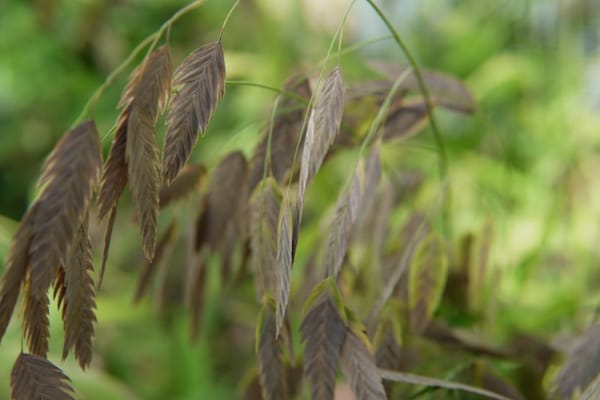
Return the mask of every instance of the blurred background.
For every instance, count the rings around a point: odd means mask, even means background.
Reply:
[[[448,179],[452,190],[450,242],[459,243],[465,236],[493,232],[490,260],[492,291],[484,307],[487,321],[474,327],[480,334],[500,342],[514,331],[528,332],[560,349],[594,320],[600,305],[600,24],[600,3],[596,0],[383,0],[379,2],[422,68],[442,71],[462,79],[477,101],[477,111],[470,117],[439,110],[435,113],[449,154]],[[0,1],[0,261],[4,258],[17,224],[32,199],[41,163],[61,136],[68,130],[98,86],[128,56],[132,49],[188,1],[158,0],[20,0]],[[252,365],[254,311],[246,316],[244,303],[236,304],[232,313],[249,327],[229,334],[245,349],[234,356],[226,341],[217,339],[230,322],[222,317],[223,302],[215,289],[208,297],[203,334],[196,345],[189,341],[187,317],[181,308],[161,314],[150,299],[134,307],[131,301],[141,257],[137,228],[132,222],[129,197],[122,200],[104,287],[98,295],[96,357],[89,370],[81,372],[71,358],[60,364],[62,330],[59,313],[52,314],[51,359],[64,368],[82,399],[150,399],[237,398],[247,367]],[[228,80],[244,80],[280,88],[291,74],[319,71],[331,40],[350,2],[346,0],[245,0],[234,13],[223,35]],[[212,169],[229,150],[240,149],[249,156],[268,121],[275,93],[255,87],[228,84],[227,93],[192,157]],[[367,77],[365,65],[368,60],[407,61],[367,2],[357,1],[344,32],[344,47],[357,46],[340,59],[347,82],[359,82]],[[435,146],[428,127],[419,136],[385,149],[386,166],[417,168],[424,175],[421,195],[394,212],[399,222],[412,210],[429,208],[440,190]],[[210,0],[172,25],[170,40],[175,65],[194,49],[217,38],[222,22],[233,1]],[[131,67],[105,91],[94,113],[106,155],[112,138],[107,135],[118,114],[115,108]],[[342,158],[334,169],[315,181],[308,207],[333,207],[338,192],[330,189],[331,181],[341,189],[350,164]],[[10,368],[21,347],[19,320],[15,318],[0,346],[0,398],[8,398]],[[468,324],[449,308],[441,310],[454,324]],[[237,367],[221,358],[238,356],[242,360]],[[300,244],[300,260],[308,258],[308,250]],[[308,234],[320,228],[316,221],[306,227]],[[95,241],[99,243],[101,232],[98,226]],[[502,369],[510,376],[510,365]]]

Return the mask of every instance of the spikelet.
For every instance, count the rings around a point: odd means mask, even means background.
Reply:
[[[163,167],[164,179],[168,184],[174,179],[189,157],[198,138],[198,133],[204,134],[209,121],[214,113],[219,99],[223,97],[225,92],[225,65],[222,44],[218,41],[204,46],[191,53],[176,70],[173,81],[173,87],[180,87],[172,102],[167,119],[168,128],[166,135],[163,157]]]
[[[112,230],[118,201],[128,182],[132,193],[143,239],[143,247],[146,257],[151,260],[154,254],[158,218],[160,179],[160,163],[156,141],[155,123],[160,110],[164,110],[168,101],[171,86],[171,58],[169,45],[164,45],[151,53],[132,73],[118,105],[122,110],[117,120],[116,131],[109,156],[104,168],[98,199],[98,218],[102,219],[108,215],[109,222],[106,227],[105,240],[99,283],[101,283],[107,258]]]
[[[70,248],[76,237],[78,228],[81,224],[87,212],[92,194],[96,184],[102,163],[100,147],[97,130],[93,121],[86,121],[65,134],[56,146],[44,164],[40,185],[43,189],[35,203],[35,212],[32,223],[31,241],[28,252],[31,272],[30,295],[40,299],[45,296],[57,273],[57,269],[66,262]]]
[[[79,230],[76,242],[72,248],[68,262],[64,268],[64,292],[62,306],[62,316],[64,325],[65,335],[62,357],[66,358],[70,350],[74,348],[74,354],[83,370],[88,366],[92,358],[92,348],[95,331],[96,316],[94,311],[96,307],[95,296],[95,288],[92,276],[90,274],[93,270],[92,248],[88,233],[88,218],[86,217]]]
[[[74,400],[72,393],[74,392],[69,383],[70,379],[60,369],[44,358],[34,355],[21,353],[15,361],[11,374],[11,400],[44,400],[48,399],[57,400]]]

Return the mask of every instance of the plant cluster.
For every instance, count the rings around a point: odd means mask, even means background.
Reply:
[[[96,291],[102,281],[119,201],[127,187],[131,192],[145,260],[134,296],[136,302],[144,297],[155,279],[159,298],[174,292],[182,294],[178,301],[188,309],[193,339],[199,336],[211,262],[218,260],[223,291],[256,305],[255,344],[256,366],[242,389],[245,399],[289,399],[299,397],[304,380],[313,399],[333,399],[339,370],[357,399],[407,398],[410,390],[396,382],[406,382],[426,387],[411,398],[442,388],[497,399],[543,398],[543,380],[554,350],[523,336],[518,352],[491,345],[449,326],[435,315],[440,305],[467,309],[476,316],[489,285],[488,255],[493,235],[492,228],[465,238],[458,249],[451,244],[445,226],[435,226],[427,215],[416,211],[406,217],[399,232],[390,225],[390,215],[399,204],[420,195],[422,175],[385,168],[381,151],[418,133],[429,123],[438,147],[442,199],[450,195],[445,174],[445,148],[432,112],[436,106],[468,116],[476,108],[468,90],[458,79],[440,72],[419,70],[393,27],[373,2],[368,1],[389,28],[412,65],[370,62],[379,79],[346,83],[339,58],[332,69],[326,61],[318,76],[295,75],[279,91],[262,137],[248,160],[238,149],[224,156],[214,168],[188,162],[199,137],[204,134],[225,93],[226,71],[222,36],[190,53],[173,72],[168,31],[174,20],[202,2],[198,1],[181,10],[133,53],[148,47],[147,54],[131,75],[122,93],[109,156],[103,163],[100,138],[93,120],[83,121],[67,132],[48,157],[42,169],[38,195],[21,222],[10,247],[0,288],[0,339],[5,332],[20,295],[23,300],[23,336],[26,348],[15,361],[11,378],[13,399],[73,399],[73,391],[65,374],[48,360],[50,290],[61,309],[65,335],[62,358],[72,352],[83,370],[92,362],[96,320]],[[597,354],[584,351],[600,337],[596,324],[582,338],[558,375],[554,394],[563,399],[584,391],[590,399],[597,394]],[[304,213],[307,190],[323,166],[344,150],[357,156],[337,199],[330,218]],[[459,373],[471,376],[471,385],[406,373],[415,367],[454,350],[482,357]],[[300,266],[295,254],[302,237],[302,221],[307,218],[327,221],[325,232],[316,242],[306,263]],[[529,372],[529,392],[498,376],[486,359],[518,361]],[[175,217],[159,232],[159,212],[190,196],[200,200],[192,225]],[[95,281],[88,219],[95,217],[106,223],[99,278]],[[175,262],[186,266],[176,283],[167,280],[166,269]],[[160,150],[157,138],[157,119],[166,114],[165,142]],[[433,354],[415,354],[425,339],[440,345]],[[332,42],[341,53],[341,27]],[[156,46],[166,32],[166,44]]]

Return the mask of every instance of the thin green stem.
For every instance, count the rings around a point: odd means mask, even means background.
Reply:
[[[114,124],[104,136],[102,137],[101,142],[103,144],[106,142],[109,137],[113,134],[117,127],[117,124]]]
[[[297,141],[294,152],[291,169],[294,170],[297,161],[300,148],[300,144],[302,140],[302,135],[304,135],[309,117],[323,78],[329,60],[333,51],[334,45],[336,41],[341,35],[342,30],[353,7],[357,0],[352,0],[347,9],[339,26],[331,41],[318,78],[317,83],[309,101],[307,107],[304,117],[298,141]],[[289,176],[288,183],[288,187],[291,185],[292,175]],[[340,61],[338,55],[338,66]],[[302,214],[302,210],[300,210],[300,215]]]
[[[338,67],[341,63],[341,52],[343,37],[343,28],[350,10],[354,2],[354,0],[348,11],[345,15],[340,27],[338,39],[337,63]]]
[[[229,86],[240,86],[255,87],[271,91],[287,97],[292,98],[304,104],[307,104],[307,100],[293,92],[282,89],[264,84],[259,83],[250,81],[236,81],[228,80],[224,83]]]
[[[171,32],[172,24],[168,26],[165,37],[165,41],[167,44],[170,43]]]
[[[82,111],[73,124],[73,126],[78,125],[88,113],[93,117],[94,112],[98,101],[106,89],[112,84],[116,77],[124,71],[147,45],[151,43],[147,53],[148,55],[155,47],[163,33],[170,28],[173,23],[182,16],[191,10],[203,4],[207,0],[197,0],[179,10],[161,26],[158,30],[147,37],[141,42],[136,47],[122,63],[114,70],[109,75],[98,89],[94,93],[86,103]]]
[[[182,16],[191,10],[203,4],[207,0],[197,0],[193,2],[177,11],[174,15],[163,24],[155,34],[156,35],[154,40],[149,48],[147,55],[148,56],[156,46],[162,35],[166,30],[169,37],[171,25]]]
[[[222,36],[225,28],[234,10],[236,9],[240,2],[240,0],[236,0],[236,1],[231,8],[225,18],[219,33],[218,41],[221,41]]]
[[[344,27],[347,21],[349,14],[353,7],[356,2],[356,0],[352,0],[352,1],[348,7],[344,15],[341,23],[336,33],[338,40],[338,44],[337,61],[338,67],[341,63],[341,51],[343,39],[343,35]],[[333,40],[332,43],[333,45]]]
[[[369,45],[380,42],[386,40],[393,39],[393,35],[384,35],[386,36],[382,36],[355,43],[341,50],[341,55],[343,55],[351,53],[361,49]]]
[[[385,35],[363,41],[355,43],[347,47],[341,49],[340,56],[342,56],[359,50],[372,44],[380,42],[386,40],[393,39],[393,35]],[[325,56],[324,58],[319,61],[318,65],[322,65],[326,64],[329,57]]]
[[[438,128],[436,120],[433,114],[433,104],[419,67],[415,59],[402,39],[389,20],[378,6],[374,2],[373,0],[366,0],[382,20],[392,35],[397,44],[401,48],[408,60],[415,74],[419,88],[425,98],[426,105],[433,134],[439,148],[440,154],[440,174],[445,177],[447,169],[447,156],[444,141]]]
[[[433,106],[429,92],[426,86],[418,65],[415,59],[402,39],[399,34],[386,16],[373,0],[366,0],[389,30],[398,46],[399,46],[407,58],[414,72],[420,90],[424,96],[429,117],[429,121],[436,144],[439,150],[439,160],[438,167],[441,181],[447,181],[448,159],[447,153],[444,142],[433,113]],[[444,217],[446,230],[450,229],[449,221],[451,216],[449,214],[451,206],[446,207]],[[451,199],[450,186],[447,184],[447,200],[449,205]]]
[[[93,115],[95,107],[99,99],[107,88],[111,85],[116,77],[127,68],[127,67],[143,49],[153,38],[156,33],[143,40],[132,52],[131,52],[127,59],[120,64],[116,69],[112,71],[102,84],[94,93],[87,102],[80,114],[73,124],[74,127],[79,124],[88,113]]]

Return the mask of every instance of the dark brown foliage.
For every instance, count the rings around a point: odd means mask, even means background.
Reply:
[[[213,250],[221,249],[225,243],[226,237],[233,230],[241,231],[241,224],[243,208],[247,197],[247,176],[248,166],[244,156],[241,152],[237,151],[227,155],[215,169],[211,175],[209,187],[203,201],[201,210],[197,225],[195,246],[197,251],[206,245]]]
[[[116,213],[117,209],[116,206],[110,210],[104,233],[104,240],[103,249],[102,253],[101,266],[98,279],[98,289],[101,286],[103,279],[108,258],[108,254],[110,246],[114,224],[116,219]]]
[[[12,241],[6,260],[5,268],[1,283],[0,296],[0,341],[6,330],[13,313],[22,285],[26,278],[29,261],[28,251],[32,230],[33,217],[35,213],[35,207],[31,208],[22,221]]]
[[[168,46],[163,46],[152,53],[134,76],[121,101],[132,105],[127,124],[127,135],[125,156],[128,169],[128,179],[136,208],[143,238],[143,247],[147,258],[151,260],[154,255],[157,226],[160,182],[161,178],[160,169],[160,164],[156,142],[155,125],[159,110],[166,107],[170,91],[171,75],[171,63],[170,50]],[[126,98],[131,89],[131,99]]]
[[[163,184],[159,193],[159,204],[160,208],[165,207],[171,203],[189,195],[201,185],[206,175],[206,169],[204,165],[196,164],[186,164],[181,170],[177,176],[169,185]]]
[[[42,357],[46,357],[48,351],[50,334],[49,329],[49,300],[47,292],[43,296],[37,297],[31,294],[29,286],[25,292],[24,313],[24,334],[28,348],[31,353]]]
[[[54,287],[53,292],[53,297],[56,301],[59,309],[63,306],[66,290],[66,283],[65,270],[63,266],[61,266],[58,271],[57,276],[53,284]]]
[[[218,100],[224,96],[225,90],[225,64],[221,42],[217,41],[204,46],[196,50],[185,59],[175,72],[173,86],[179,88],[170,108],[167,120],[168,128],[165,141],[163,160],[164,179],[168,183],[174,179],[189,157],[198,137],[198,132],[204,134],[209,121],[215,111]]]
[[[116,212],[118,201],[127,184],[127,165],[125,157],[127,134],[127,122],[131,108],[130,104],[120,115],[117,122],[117,126],[108,158],[105,164],[100,182],[100,186],[97,200],[98,214],[98,220],[102,220],[108,214],[108,218],[105,229],[104,242],[101,265],[98,282],[99,288],[103,280],[104,273],[109,251],[113,228],[116,217]]]
[[[283,336],[276,337],[276,322],[275,315],[271,309],[267,306],[258,344],[258,365],[260,382],[262,390],[262,398],[266,400],[283,400],[288,399],[288,393],[286,371],[286,367],[284,363],[282,347]]]
[[[288,389],[288,398],[295,398],[302,379],[302,367],[301,363],[291,364],[287,363],[285,364],[286,380],[286,386]],[[262,389],[258,374],[252,376],[252,379],[243,386],[243,394],[241,398],[245,400],[263,400]]]
[[[460,80],[449,75],[440,72],[424,70],[420,72],[431,97],[432,102],[453,110],[469,114],[475,112],[475,103],[470,92]],[[410,70],[409,66],[400,64],[378,61],[372,61],[368,63],[370,67],[393,81],[397,80],[402,74],[407,74],[405,79],[400,83],[400,89],[405,89],[419,91],[420,88],[414,72]]]
[[[48,289],[59,273],[60,266],[65,264],[77,239],[78,228],[87,216],[90,199],[98,177],[102,162],[97,131],[93,122],[89,121],[79,125],[67,133],[55,147],[43,166],[43,172],[40,180],[41,194],[26,214],[12,242],[0,293],[0,331],[3,335],[12,314],[21,286],[25,280],[24,335],[31,352],[44,357],[48,351],[49,329],[49,308]]]
[[[74,128],[65,135],[56,146],[44,164],[40,185],[42,191],[35,203],[35,213],[33,217],[31,241],[28,252],[30,273],[30,295],[39,298],[44,297],[56,275],[59,266],[66,262],[70,247],[74,241],[77,231],[87,212],[93,190],[96,184],[102,163],[98,134],[93,121],[87,121]]]
[[[143,238],[143,246],[146,257],[151,260],[154,256],[156,235],[158,219],[160,179],[159,168],[158,148],[155,143],[154,120],[141,113],[132,113],[129,126],[136,125],[136,129],[132,129],[128,132],[127,149],[128,177],[130,186],[137,209],[137,214]]]
[[[132,106],[130,104],[120,115],[117,122],[117,128],[113,137],[112,145],[108,157],[104,166],[100,184],[97,203],[98,211],[98,219],[101,220],[110,212],[116,208],[119,199],[127,184],[127,165],[125,157],[126,150],[127,130],[127,123]]]
[[[191,336],[192,340],[197,340],[200,334],[206,294],[207,272],[204,257],[207,251],[203,250],[194,260],[194,264],[190,265],[186,278],[185,297],[190,314]]]
[[[486,343],[474,335],[457,328],[453,329],[438,321],[434,320],[429,322],[426,329],[423,333],[423,337],[441,344],[447,347],[471,353],[478,356],[485,356],[497,358],[504,358],[509,357],[507,353],[501,349]]]
[[[129,184],[141,232],[146,263],[141,272],[134,301],[140,301],[157,271],[164,272],[161,293],[184,291],[184,301],[189,309],[193,340],[199,337],[209,278],[208,257],[219,256],[224,277],[238,260],[238,245],[246,246],[241,264],[250,260],[262,309],[256,334],[258,370],[249,397],[266,399],[292,399],[304,373],[314,400],[333,400],[339,364],[357,399],[386,399],[386,394],[375,359],[384,366],[403,368],[401,337],[407,332],[442,342],[448,338],[479,355],[504,357],[450,329],[441,333],[431,321],[442,294],[446,273],[446,253],[441,239],[424,239],[427,224],[422,218],[402,232],[402,249],[386,252],[387,221],[402,195],[416,190],[417,186],[388,185],[382,200],[375,197],[382,174],[380,143],[416,133],[428,116],[429,108],[422,97],[405,97],[419,88],[413,73],[403,66],[378,65],[393,80],[406,75],[385,113],[380,132],[367,141],[363,127],[381,108],[389,93],[390,82],[371,82],[347,93],[339,64],[325,80],[310,109],[311,90],[307,77],[296,77],[285,83],[285,91],[276,103],[272,120],[248,163],[241,150],[227,154],[211,172],[209,184],[204,188],[197,222],[189,229],[186,280],[169,287],[166,270],[178,231],[176,219],[172,221],[156,244],[159,209],[195,192],[208,173],[203,165],[186,165],[199,136],[203,135],[225,91],[225,62],[220,40],[193,51],[172,75],[170,48],[166,45],[151,52],[133,72],[117,106],[121,109],[107,162],[104,166],[98,198],[98,220],[107,219],[100,280],[104,272],[119,199]],[[89,203],[103,162],[95,125],[90,120],[67,133],[44,164],[39,198],[26,214],[12,242],[0,288],[0,340],[6,329],[22,287],[24,291],[24,339],[31,354],[21,354],[14,365],[11,382],[13,399],[72,399],[68,378],[44,358],[49,350],[49,287],[54,282],[54,294],[61,309],[65,333],[63,359],[72,350],[82,369],[91,363],[96,321],[92,250],[88,232]],[[328,276],[310,295],[300,329],[304,362],[295,360],[287,303],[298,305],[290,296],[292,269],[307,185],[316,176],[328,156],[343,147],[351,147],[364,143],[348,183],[338,198],[328,239],[316,247],[301,293],[318,280],[325,268]],[[459,81],[440,73],[423,73],[434,104],[467,113],[475,110],[469,93]],[[381,328],[376,357],[359,320],[345,305],[337,285],[347,294],[377,287],[379,299],[369,317],[371,327]],[[346,267],[355,261],[347,251],[364,228],[363,244],[374,241],[371,259],[382,279],[360,286],[364,271]],[[388,378],[485,394],[489,392],[459,384],[387,371]],[[172,84],[177,90],[169,109],[162,165],[156,141],[156,120],[168,105]],[[392,317],[377,319],[392,297],[409,306]],[[558,377],[563,387],[590,382],[587,373],[574,369],[577,376]],[[230,282],[234,290],[243,289],[246,269],[242,266],[235,281]],[[406,312],[410,317],[410,329],[395,328]],[[500,381],[491,372],[483,384],[491,387]],[[240,340],[228,336],[222,340],[228,347]],[[483,271],[487,253],[483,250],[478,264]],[[378,218],[369,229],[364,229],[372,215]],[[481,292],[484,281],[477,281],[473,291]],[[355,114],[350,107],[365,108]],[[372,150],[362,159],[364,149]],[[247,338],[246,327],[239,331]]]
[[[11,400],[74,400],[72,393],[74,392],[69,383],[69,379],[62,371],[47,360],[41,357],[29,354],[21,353],[16,360],[11,373]]]
[[[177,220],[173,220],[168,226],[158,242],[154,258],[150,261],[146,260],[145,264],[140,275],[134,297],[134,303],[139,302],[146,292],[152,279],[156,272],[161,262],[166,262],[165,258],[168,257],[176,235],[178,225]]]
[[[420,130],[427,121],[428,112],[426,102],[422,99],[419,99],[411,101],[403,102],[396,106],[391,107],[388,111],[384,125],[382,139],[388,141],[401,138],[404,139],[411,136]]]
[[[300,328],[302,341],[304,345],[304,375],[310,384],[312,398],[316,400],[333,400],[338,360],[345,340],[346,330],[344,323],[331,299],[327,297],[317,302],[304,317]]]
[[[109,213],[109,221],[107,228],[105,250],[102,263],[103,267],[106,261],[116,206],[127,183],[130,185],[142,231],[144,252],[149,260],[153,258],[158,212],[160,177],[160,165],[155,137],[155,124],[160,110],[166,107],[170,90],[171,76],[171,59],[169,47],[165,45],[151,53],[147,59],[134,70],[118,104],[123,109],[117,120],[117,125],[110,153],[104,169],[98,200],[98,216],[101,220]]]
[[[379,374],[375,363],[373,355],[365,343],[356,335],[350,329],[346,333],[345,339],[341,354],[341,367],[345,377],[355,394],[357,399],[372,400],[385,400],[387,397]]]
[[[96,319],[95,310],[96,306],[95,297],[95,288],[92,276],[90,274],[93,270],[92,248],[88,234],[87,216],[79,230],[77,239],[73,247],[68,261],[63,271],[64,297],[58,298],[63,300],[62,316],[64,324],[65,335],[62,358],[66,358],[70,350],[74,348],[74,353],[82,369],[88,366],[91,361]]]

